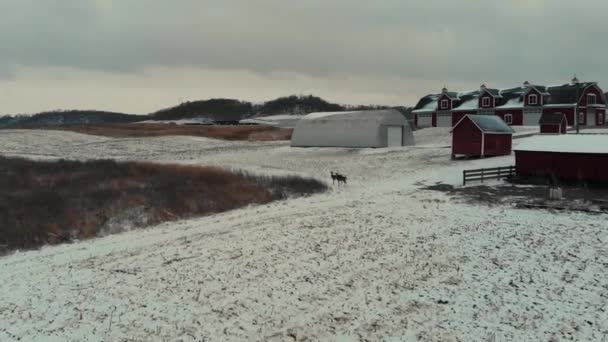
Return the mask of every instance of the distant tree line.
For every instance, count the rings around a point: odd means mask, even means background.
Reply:
[[[0,116],[0,127],[36,125],[70,125],[116,123],[129,123],[148,120],[173,120],[197,118],[206,118],[212,120],[224,120],[233,121],[256,116],[285,114],[298,115],[316,112],[329,112],[351,110],[365,110],[395,108],[399,110],[408,117],[411,109],[407,107],[394,107],[371,105],[343,105],[329,102],[319,97],[311,95],[292,95],[257,104],[235,99],[225,99],[221,98],[196,101],[188,101],[172,107],[164,109],[145,115],[128,114],[93,110],[61,110],[45,112],[32,115],[14,115]]]

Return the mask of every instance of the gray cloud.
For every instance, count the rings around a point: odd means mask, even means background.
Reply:
[[[566,80],[575,72],[585,79],[608,81],[606,65],[608,28],[608,2],[604,0],[515,0],[511,1],[443,0],[406,1],[330,0],[287,1],[283,0],[227,0],[223,1],[189,0],[162,1],[158,0],[5,0],[0,3],[0,78],[13,76],[17,67],[43,68],[58,67],[119,73],[135,73],[148,68],[161,67],[244,70],[269,75],[279,72],[292,72],[315,77],[388,77],[461,85],[482,82],[499,85],[512,85],[526,79],[539,82]]]

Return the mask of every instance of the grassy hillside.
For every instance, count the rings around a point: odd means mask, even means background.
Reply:
[[[246,118],[262,115],[289,114],[305,114],[313,112],[324,112],[388,108],[387,106],[355,106],[332,103],[312,95],[290,95],[258,104],[234,99],[213,99],[197,101],[189,101],[145,115],[139,115],[111,112],[91,110],[50,111],[31,115],[12,115],[0,116],[0,127],[18,127],[41,126],[112,124],[120,123],[130,123],[148,120],[174,120],[198,118],[206,118],[212,120],[220,120],[235,121]]]

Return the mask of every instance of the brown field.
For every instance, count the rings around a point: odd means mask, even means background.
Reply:
[[[27,129],[44,129],[63,130],[86,134],[101,136],[118,138],[133,137],[144,137],[173,136],[177,135],[203,137],[218,139],[240,141],[271,141],[290,140],[294,129],[279,128],[268,126],[245,125],[239,126],[219,126],[187,125],[143,123],[137,123],[135,124],[82,125],[50,126],[33,126],[21,127]]]
[[[218,168],[130,162],[122,163],[108,160],[81,162],[74,161],[38,162],[22,159],[0,157],[0,250],[0,255],[10,250],[33,248],[49,243],[67,242],[73,239],[85,239],[121,231],[126,227],[135,228],[172,220],[221,212],[254,204],[262,204],[292,196],[300,196],[325,191],[328,185],[316,180],[297,177],[269,177],[231,172]]]

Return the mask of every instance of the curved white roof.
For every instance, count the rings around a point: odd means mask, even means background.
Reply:
[[[414,138],[410,126],[404,115],[393,109],[379,110],[311,113],[305,116],[296,125],[292,138],[291,146],[342,147],[386,147],[388,143],[387,132],[387,126],[402,127],[402,145],[414,145]]]

